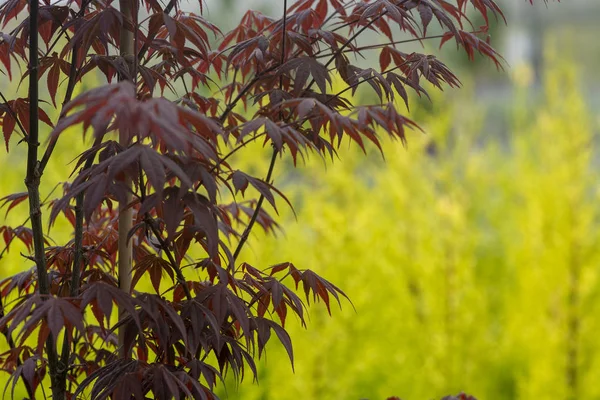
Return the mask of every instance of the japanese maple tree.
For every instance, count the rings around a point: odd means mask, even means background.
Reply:
[[[403,51],[403,43],[431,39],[453,43],[473,58],[478,52],[501,67],[502,59],[488,43],[486,33],[490,18],[505,19],[494,0],[282,0],[279,18],[248,10],[234,29],[225,33],[203,16],[203,2],[198,3],[199,14],[181,11],[178,1],[128,0],[7,0],[0,5],[0,72],[10,80],[29,85],[26,98],[1,92],[0,115],[7,152],[27,148],[26,192],[7,195],[1,200],[8,213],[28,202],[30,216],[19,226],[0,226],[6,252],[13,241],[22,241],[28,250],[22,271],[0,282],[0,329],[10,347],[0,355],[1,368],[11,374],[11,392],[20,381],[33,399],[50,383],[52,399],[76,398],[84,393],[95,399],[193,398],[214,400],[213,388],[227,371],[242,379],[247,372],[256,373],[255,361],[273,336],[281,342],[293,361],[292,343],[283,325],[291,312],[304,324],[306,304],[320,299],[327,308],[346,295],[333,284],[302,266],[302,260],[284,260],[275,266],[250,265],[239,257],[256,224],[271,232],[277,224],[263,206],[265,200],[274,208],[286,196],[272,184],[277,159],[290,156],[294,161],[315,154],[333,158],[340,143],[347,139],[364,149],[368,141],[381,150],[381,134],[405,141],[407,130],[419,127],[393,105],[396,96],[407,103],[410,90],[426,96],[424,81],[438,88],[461,85],[452,71],[433,55]],[[58,141],[79,141],[88,147],[76,157],[71,179],[66,174],[61,197],[44,200],[48,194],[40,192],[40,183]],[[259,140],[271,154],[263,176],[255,176],[234,163],[233,155]],[[44,231],[58,219],[66,219],[72,228],[71,241],[57,244]],[[379,100],[374,104],[355,104],[350,95],[362,84],[373,89]],[[71,98],[88,74],[103,73],[106,83]],[[380,43],[363,44],[358,38],[368,30],[381,35]],[[481,14],[486,25],[473,27],[468,15]],[[356,63],[359,56],[380,61],[371,67]],[[139,280],[148,276],[153,290],[145,293]],[[40,122],[52,128],[47,138],[40,135]],[[46,85],[48,98],[40,97],[39,85]],[[50,109],[58,109],[58,120],[50,120]],[[259,198],[243,198],[249,187]],[[342,90],[333,90],[334,79],[342,84]],[[438,30],[429,37],[430,24]]]

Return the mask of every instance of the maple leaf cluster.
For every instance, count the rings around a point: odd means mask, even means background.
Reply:
[[[11,99],[1,96],[0,115],[6,149],[18,147],[12,136],[19,135],[35,154],[28,189],[41,177],[58,141],[82,140],[90,146],[77,157],[71,182],[62,184],[62,196],[42,202],[49,211],[49,225],[62,217],[72,224],[73,238],[58,245],[35,226],[0,226],[5,249],[16,239],[36,254],[27,259],[36,266],[0,281],[0,331],[7,338],[10,348],[0,356],[0,367],[11,374],[12,390],[22,380],[32,399],[49,374],[55,397],[61,384],[64,398],[75,398],[85,391],[93,398],[176,398],[215,399],[214,387],[228,370],[241,380],[248,370],[256,377],[255,359],[261,356],[274,333],[293,361],[292,342],[284,327],[290,313],[305,325],[305,306],[312,301],[322,301],[326,307],[346,296],[340,289],[312,271],[285,262],[272,266],[252,266],[238,258],[256,223],[269,233],[278,228],[274,218],[262,207],[265,200],[276,212],[278,200],[288,201],[271,180],[276,159],[290,155],[295,163],[313,153],[332,158],[341,142],[348,139],[365,150],[368,142],[382,150],[382,134],[406,142],[407,131],[419,126],[397,110],[397,98],[408,104],[410,91],[426,96],[425,82],[438,88],[460,86],[459,78],[434,55],[402,51],[402,42],[436,39],[443,44],[452,40],[472,58],[479,53],[501,67],[502,60],[486,39],[489,18],[505,18],[494,0],[293,0],[277,19],[249,9],[234,30],[223,32],[201,14],[181,11],[177,0],[165,5],[157,0],[134,0],[132,15],[125,15],[115,0],[66,0],[62,2],[9,0],[0,4],[0,26],[14,26],[0,35],[0,71],[12,81],[16,70],[22,71],[20,81],[30,78],[30,97]],[[265,176],[254,176],[236,165],[232,156],[252,141],[260,141],[273,153]],[[121,290],[116,266],[123,233],[133,249],[130,290]],[[40,215],[36,189],[2,198],[7,213],[29,200],[32,219]],[[35,156],[37,126],[31,115],[53,128],[40,159]],[[72,99],[76,86],[100,71],[107,82]],[[354,104],[351,95],[363,84],[374,91],[378,100],[375,104]],[[132,211],[133,228],[119,233],[119,213],[126,208]],[[357,39],[368,30],[381,36],[382,44],[361,45]],[[119,52],[123,34],[133,34],[133,55]],[[38,80],[48,89],[48,102],[31,97]],[[356,57],[366,55],[379,61],[378,65],[358,67]],[[474,29],[467,15],[482,15],[486,26]],[[140,282],[148,277],[154,292],[145,292]],[[427,33],[435,23],[443,34],[430,37]],[[57,122],[48,117],[51,107],[60,110]],[[250,187],[259,199],[243,198]],[[334,91],[333,80],[342,82],[342,90]],[[30,69],[32,54],[37,54],[36,68]],[[80,139],[71,128],[79,125]]]

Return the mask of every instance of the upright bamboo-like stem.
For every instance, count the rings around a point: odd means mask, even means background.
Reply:
[[[46,267],[45,248],[44,241],[40,195],[39,190],[41,174],[39,168],[38,152],[39,142],[39,128],[38,124],[39,116],[38,110],[39,102],[38,79],[38,21],[39,7],[38,0],[30,0],[29,32],[30,30],[29,45],[29,124],[30,129],[27,140],[28,147],[27,162],[27,171],[25,182],[28,192],[30,218],[31,222],[34,245],[34,255],[36,266],[39,293],[46,298],[50,293],[50,284]],[[54,338],[50,334],[46,342],[46,349],[53,399],[58,400],[65,400],[65,385],[61,385],[60,376],[64,368],[58,357]]]
[[[124,291],[129,292],[131,287],[132,251],[130,243],[127,236],[132,227],[132,209],[127,207],[133,198],[128,190],[124,203],[119,204],[118,259],[118,266],[119,286]],[[120,55],[128,60],[132,60],[134,56],[134,36],[133,29],[128,31],[125,21],[134,22],[133,14],[137,11],[130,0],[120,0],[120,9],[123,15],[124,22],[120,32]],[[119,351],[122,358],[127,356],[124,344],[124,327],[119,329],[118,340]],[[129,146],[127,132],[119,132],[119,143],[124,147]],[[123,317],[124,310],[119,308],[119,318]],[[128,186],[132,182],[126,182]]]

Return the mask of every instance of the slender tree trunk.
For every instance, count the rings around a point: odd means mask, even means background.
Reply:
[[[29,123],[30,129],[27,140],[28,147],[27,166],[27,172],[25,182],[28,192],[30,217],[34,244],[34,255],[36,266],[38,290],[42,296],[48,296],[50,292],[50,284],[47,272],[40,195],[39,191],[41,174],[39,167],[38,153],[39,141],[38,108],[39,104],[38,81],[38,17],[39,9],[38,0],[29,0],[30,11],[29,26],[30,32],[29,55]],[[54,400],[65,400],[66,381],[60,379],[65,366],[59,360],[56,348],[56,339],[49,334],[46,345],[49,373],[51,380],[52,396]]]
[[[132,201],[132,195],[128,193],[125,202],[119,205],[118,273],[120,289],[129,293],[131,285],[132,251],[130,243],[127,236],[132,227],[132,210],[126,206]],[[124,23],[120,33],[120,55],[128,60],[133,60],[134,56],[134,35],[132,31],[128,30],[125,23]],[[132,0],[120,0],[120,9],[125,20],[133,23],[135,8]],[[124,344],[124,327],[119,329],[118,342],[120,357],[126,357],[127,353]],[[127,132],[120,132],[119,137],[119,143],[124,147],[128,147]],[[119,309],[119,319],[124,315],[124,309]],[[132,64],[129,71],[133,71]],[[132,184],[127,181],[127,185]]]

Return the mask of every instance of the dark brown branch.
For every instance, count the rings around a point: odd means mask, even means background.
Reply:
[[[75,226],[74,249],[73,265],[72,266],[71,272],[70,297],[76,297],[79,293],[83,254],[83,218],[84,220],[83,206],[84,196],[85,192],[81,192],[76,196],[75,211]],[[69,365],[69,361],[71,348],[66,334],[63,341],[61,357],[62,363],[67,366]],[[92,165],[95,158],[91,156],[87,159],[82,171],[82,172],[89,169]],[[102,136],[98,136],[95,141],[94,146],[101,144]],[[65,368],[65,374],[64,378],[66,381],[66,376],[67,368]]]
[[[38,80],[38,28],[37,24],[38,8],[38,2],[32,0],[30,3],[30,16],[29,87],[29,113],[30,133],[28,139],[27,175],[25,181],[29,192],[30,218],[32,222],[34,241],[35,256],[38,276],[38,284],[41,294],[45,295],[49,295],[49,285],[46,267],[40,205],[39,190],[38,150],[39,144],[38,107],[39,103]]]
[[[50,294],[50,284],[47,271],[39,188],[40,184],[40,176],[38,156],[39,138],[39,121],[38,109],[39,105],[38,74],[39,61],[38,56],[38,38],[39,34],[38,23],[39,4],[37,0],[29,0],[30,9],[29,26],[30,31],[29,40],[29,105],[30,131],[28,136],[27,173],[25,180],[29,197],[29,207],[34,247],[34,255],[36,266],[39,293],[45,298]],[[65,400],[65,384],[61,384],[59,376],[64,368],[57,355],[54,336],[49,335],[46,341],[46,348],[53,400]]]

